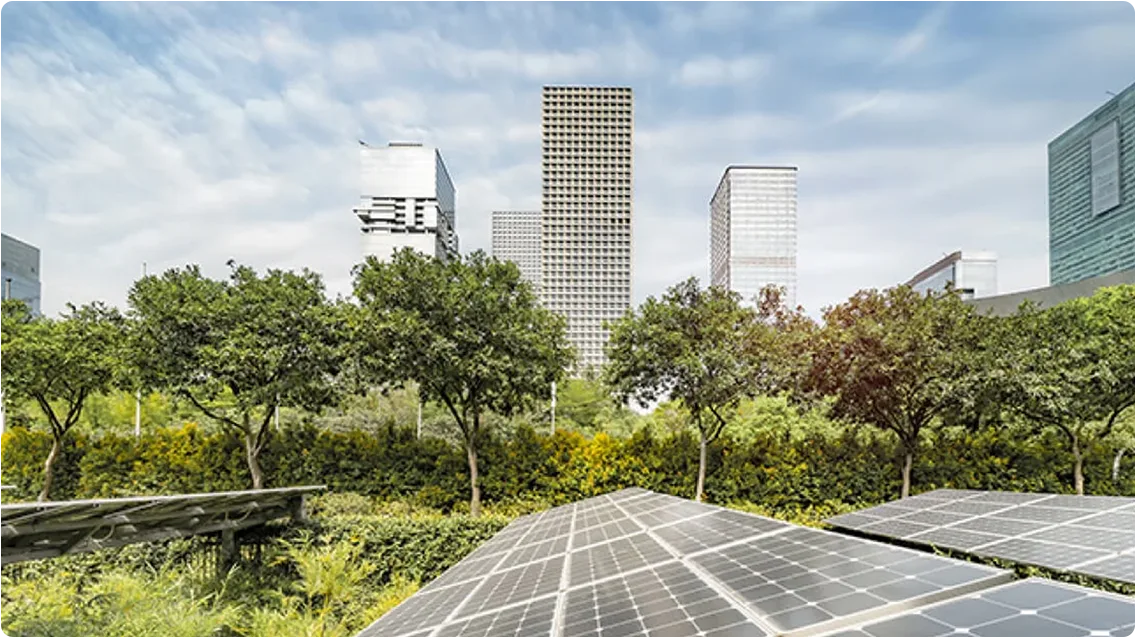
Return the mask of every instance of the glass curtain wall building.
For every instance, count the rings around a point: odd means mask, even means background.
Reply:
[[[19,299],[27,303],[33,313],[39,315],[41,308],[40,253],[38,248],[3,233],[0,237],[0,259],[2,263],[2,278],[0,291],[3,299]]]
[[[958,251],[946,256],[920,272],[905,284],[924,295],[927,291],[940,292],[950,284],[960,292],[960,297],[965,300],[994,296],[997,292],[997,256],[994,252]]]
[[[1051,284],[1062,284],[1133,268],[1136,254],[1134,204],[1134,152],[1136,108],[1134,85],[1130,86],[1048,144],[1049,222],[1049,267]]]
[[[745,303],[754,304],[762,288],[771,284],[783,287],[785,291],[784,301],[790,307],[796,306],[797,290],[797,168],[785,166],[728,166],[710,203],[711,231],[710,261],[711,271],[711,284],[739,293]]]

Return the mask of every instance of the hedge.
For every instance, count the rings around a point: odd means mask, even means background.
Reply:
[[[561,504],[633,485],[687,497],[693,493],[697,462],[697,440],[687,431],[656,439],[644,429],[627,438],[559,431],[550,436],[522,426],[508,436],[486,436],[481,451],[482,496],[485,503],[534,502]],[[848,429],[834,432],[761,432],[744,440],[725,435],[710,448],[706,498],[714,503],[753,502],[774,509],[803,509],[827,502],[879,503],[899,496],[898,451],[893,441],[871,430]],[[388,500],[402,500],[446,511],[460,511],[469,497],[465,452],[438,439],[415,440],[413,429],[390,426],[375,433],[330,431],[300,424],[274,437],[261,459],[270,486],[327,484],[332,491],[351,491]],[[148,432],[139,440],[123,435],[74,435],[56,469],[54,499],[105,497],[247,489],[249,481],[239,441],[223,433],[206,433],[193,424]],[[913,481],[916,492],[944,487],[1025,491],[1070,492],[1072,459],[1063,441],[1052,435],[1024,437],[1016,431],[943,429],[928,435],[914,466]],[[5,501],[35,498],[50,440],[47,432],[16,427],[3,434],[0,480],[15,487],[4,494]],[[1086,493],[1133,495],[1133,464],[1125,463],[1119,482],[1111,479],[1112,450],[1092,446],[1086,453]]]

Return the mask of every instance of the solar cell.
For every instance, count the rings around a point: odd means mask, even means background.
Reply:
[[[968,552],[978,556],[998,558],[1128,582],[1136,582],[1136,570],[1130,556],[1136,544],[1136,515],[1131,497],[1116,497],[939,490],[927,494],[832,518],[828,522],[834,527]],[[927,509],[913,512],[905,509],[913,503],[918,503]]]
[[[1039,579],[1018,581],[887,618],[873,621],[833,635],[852,636],[937,636],[960,635],[983,636],[1059,636],[1128,635],[1132,631],[1136,610],[1133,600],[1129,598],[1058,582]]]
[[[1001,583],[1013,576],[1009,572],[698,503],[642,491],[592,498],[518,521],[369,627],[363,635],[447,635],[716,636],[814,633],[838,629]],[[923,498],[926,506],[946,499]],[[898,506],[898,510],[911,515],[915,510]]]
[[[911,606],[937,596],[948,595],[952,589],[961,586],[980,586],[1009,578],[1009,574],[996,569],[923,554],[919,552],[806,528],[792,527],[784,531],[719,550],[711,550],[694,555],[692,560],[706,572],[722,582],[779,633],[821,631],[833,620],[843,621],[869,612],[880,613],[897,605]],[[951,569],[951,578],[938,582],[929,576]]]
[[[7,504],[0,506],[0,562],[6,564],[121,546],[134,543],[160,541],[193,535],[219,532],[226,534],[279,518],[303,515],[305,495],[323,490],[325,486],[295,487],[176,495]]]

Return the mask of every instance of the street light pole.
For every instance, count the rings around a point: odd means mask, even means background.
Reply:
[[[556,383],[554,380],[551,385],[551,435],[555,435],[556,406]]]
[[[5,424],[6,418],[2,390],[0,390],[0,433],[5,432]],[[9,300],[11,299],[11,286],[12,278],[5,278],[5,286],[4,299]]]
[[[140,387],[136,389],[136,403],[134,429],[134,433],[136,440],[140,440],[141,430],[141,393]],[[144,277],[145,279],[147,270],[145,261],[143,261],[141,270],[143,279]]]

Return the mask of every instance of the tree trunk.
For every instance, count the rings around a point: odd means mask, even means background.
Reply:
[[[911,473],[913,462],[913,452],[909,449],[905,449],[904,464],[902,474],[902,479],[901,498],[908,498],[910,494],[911,480]]]
[[[477,453],[475,445],[472,441],[467,441],[467,455],[470,472],[471,489],[470,512],[471,516],[476,517],[480,517],[480,490],[478,482],[478,462]]]
[[[259,461],[259,449],[257,448],[254,435],[250,432],[245,434],[245,443],[246,459],[252,482],[252,489],[262,489],[264,484],[263,473]]]
[[[700,433],[699,471],[698,472],[696,492],[696,501],[700,503],[703,499],[705,476],[707,461],[707,444],[705,435]]]
[[[1072,448],[1074,459],[1074,486],[1077,495],[1084,495],[1083,459],[1078,438],[1075,434],[1072,438]]]
[[[41,502],[50,500],[50,493],[53,481],[53,476],[54,464],[60,454],[62,445],[62,436],[57,436],[53,431],[53,441],[51,449],[47,458],[44,463],[43,484],[42,489],[36,500]]]
[[[1128,451],[1124,448],[1120,448],[1114,457],[1112,468],[1112,481],[1119,481],[1120,465],[1124,455]]]

